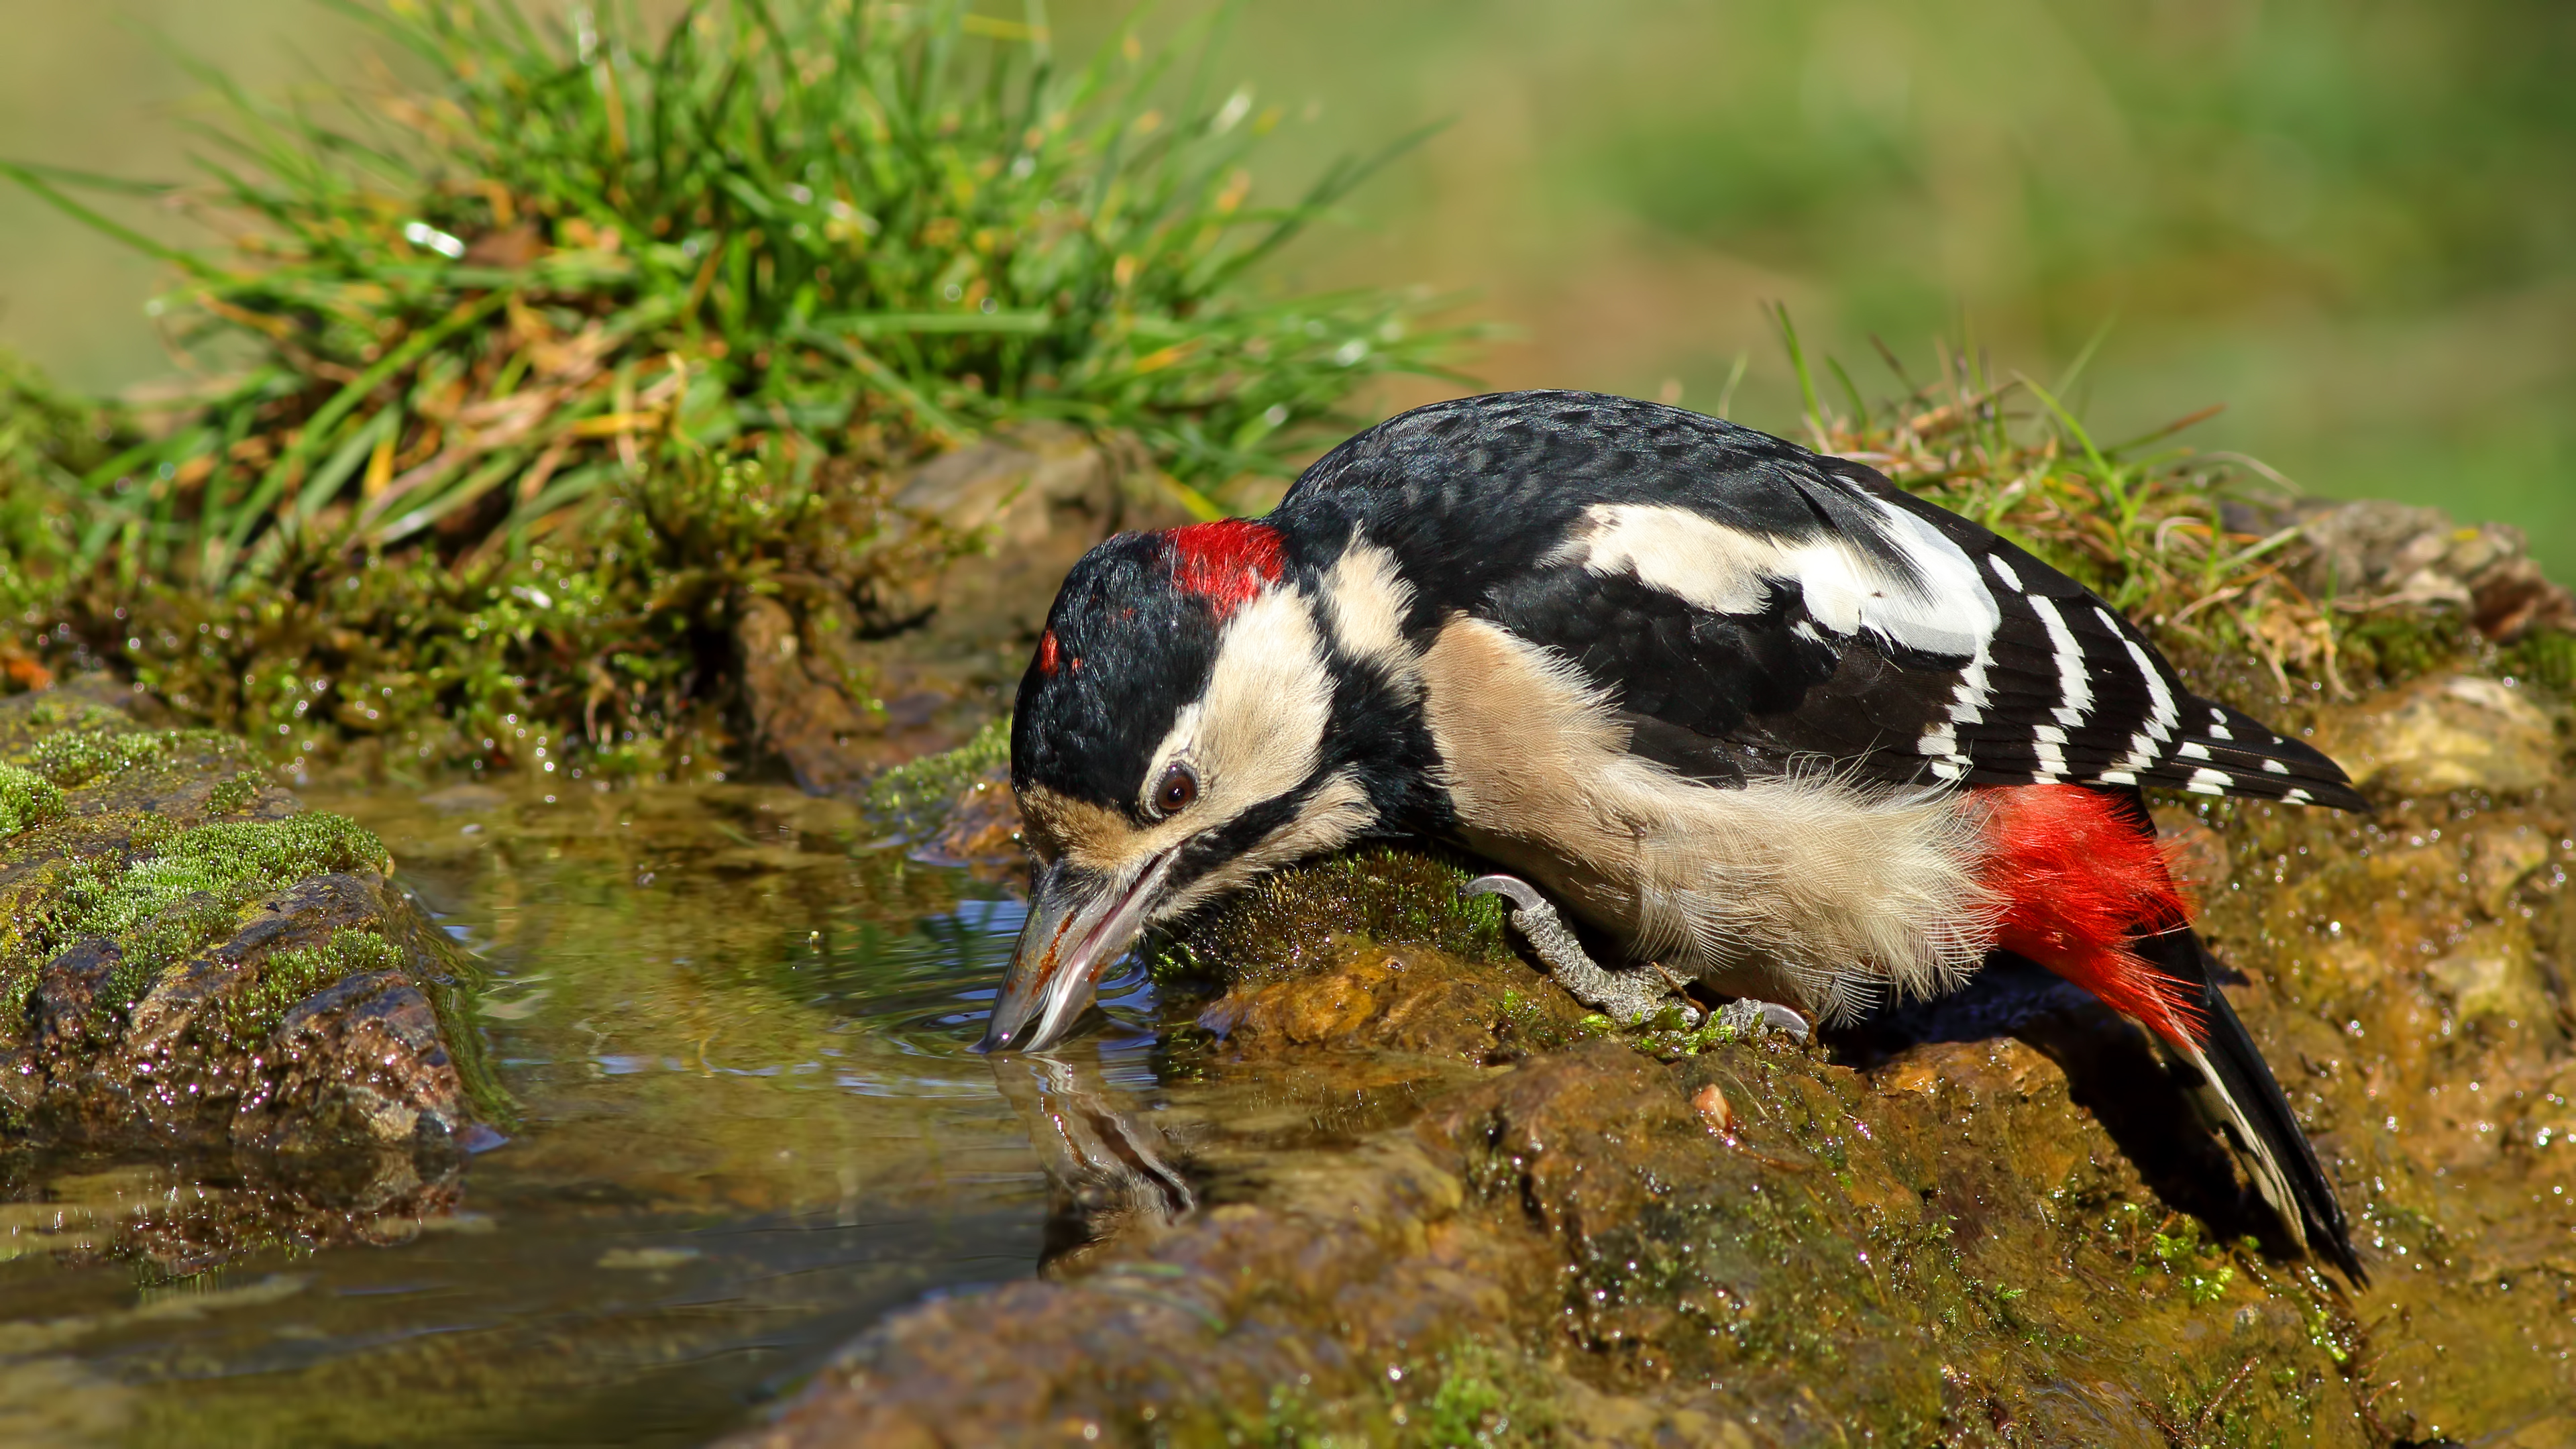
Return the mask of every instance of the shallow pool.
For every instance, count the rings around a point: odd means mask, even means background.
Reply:
[[[230,1164],[142,1159],[19,1162],[9,1168],[0,1235],[0,1443],[696,1444],[744,1422],[877,1317],[926,1294],[1029,1275],[1041,1254],[1047,1182],[1022,1120],[973,1044],[1022,915],[1009,883],[913,862],[845,806],[759,786],[600,792],[523,782],[307,796],[313,806],[351,814],[383,835],[426,909],[491,967],[478,1007],[501,1083],[516,1101],[506,1140],[430,1181],[350,1186],[326,1233],[302,1218],[192,1247],[138,1226],[189,1217],[258,1223],[265,1188]],[[1133,977],[1112,987],[1114,1025],[1095,1050],[1107,1080],[1147,1088],[1150,990]]]

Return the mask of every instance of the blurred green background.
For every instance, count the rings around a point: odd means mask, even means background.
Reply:
[[[1968,327],[1998,363],[2050,379],[2110,324],[2082,390],[2099,434],[2118,438],[2216,402],[2228,411],[2187,435],[2199,447],[2250,452],[2317,493],[2399,497],[2522,524],[2559,577],[2576,577],[2576,23],[2564,0],[2128,0],[2124,3],[1588,0],[1302,0],[1240,7],[1218,66],[1287,116],[1263,190],[1276,198],[1340,152],[1367,149],[1430,119],[1452,124],[1362,193],[1344,231],[1303,243],[1282,267],[1283,283],[1422,282],[1512,330],[1474,368],[1492,386],[1588,386],[1715,407],[1739,355],[1751,362],[1728,412],[1759,427],[1795,429],[1795,393],[1760,304],[1778,299],[1873,392],[1892,381],[1868,339],[1880,337],[1920,376],[1932,372],[1932,339]],[[181,177],[203,86],[176,57],[197,55],[258,88],[321,89],[370,65],[357,28],[309,0],[137,0],[98,6],[0,0],[0,155],[156,178]],[[118,389],[169,369],[141,307],[159,270],[0,187],[0,341],[81,387]],[[1061,49],[1094,43],[1124,7],[1056,2],[1051,20]],[[202,241],[182,217],[142,213],[147,230]]]

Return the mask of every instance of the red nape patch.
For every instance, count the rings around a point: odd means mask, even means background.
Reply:
[[[2133,947],[2135,940],[2190,924],[2190,905],[2174,881],[2165,851],[2152,833],[2126,816],[2115,798],[2069,785],[1974,789],[1968,806],[1986,811],[1987,858],[1980,878],[2007,903],[1995,944],[2037,962],[2178,1045],[2198,1045],[2205,1026],[2181,984],[2143,960]]]
[[[1183,590],[1207,599],[1220,620],[1251,599],[1264,585],[1278,582],[1283,573],[1283,541],[1279,534],[1267,525],[1247,520],[1224,520],[1170,529],[1163,534],[1172,551],[1175,583]]]
[[[1042,635],[1035,661],[1040,674],[1054,676],[1060,668],[1060,647],[1052,629],[1048,629]]]

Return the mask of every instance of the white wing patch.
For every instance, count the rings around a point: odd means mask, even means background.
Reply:
[[[1579,564],[1598,575],[1632,574],[1641,582],[1711,612],[1738,616],[1761,612],[1775,583],[1797,586],[1808,612],[1822,628],[1845,637],[1868,631],[1901,647],[1939,655],[1979,656],[2000,622],[2000,609],[1967,554],[1928,523],[1865,494],[1860,500],[1878,509],[1890,539],[1912,566],[1920,582],[1893,572],[1847,540],[1828,536],[1793,542],[1730,527],[1688,509],[1664,505],[1598,504],[1586,510],[1587,527],[1577,530],[1546,562]]]
[[[2120,638],[2149,694],[2150,711],[2142,729],[2132,734],[2128,753],[2112,768],[2096,777],[2104,783],[2135,784],[2137,772],[2154,770],[2179,723],[2179,715],[2172,692],[2162,672],[2136,641],[2128,637],[2108,611],[2097,608],[2097,617]]]

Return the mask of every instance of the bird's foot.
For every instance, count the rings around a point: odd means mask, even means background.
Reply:
[[[1463,895],[1495,894],[1505,897],[1515,908],[1509,917],[1554,978],[1579,1001],[1622,1026],[1637,1026],[1677,1007],[1686,1026],[1698,1026],[1703,1014],[1682,997],[1677,983],[1659,967],[1651,965],[1623,971],[1606,970],[1591,959],[1551,905],[1537,889],[1515,877],[1497,874],[1478,877],[1466,885]]]
[[[1811,1036],[1811,1029],[1805,1018],[1793,1008],[1777,1003],[1745,998],[1728,1003],[1716,1012],[1716,1023],[1740,1039],[1757,1037],[1767,1031],[1779,1031],[1800,1046],[1806,1044]]]

